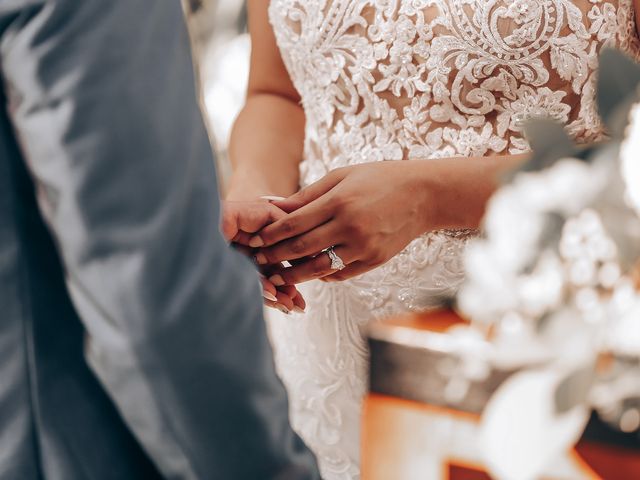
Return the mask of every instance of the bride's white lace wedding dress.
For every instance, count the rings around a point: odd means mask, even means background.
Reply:
[[[411,158],[471,157],[517,153],[528,149],[521,130],[524,119],[547,115],[566,124],[569,132],[580,141],[592,140],[602,133],[594,105],[594,77],[598,52],[605,44],[637,52],[637,41],[631,0],[270,0],[270,18],[286,66],[302,100],[306,116],[305,154],[301,167],[301,184],[309,185],[336,167],[374,161],[398,161]],[[308,283],[302,289],[308,303],[307,314],[272,318],[271,329],[278,369],[289,391],[293,425],[317,455],[325,480],[358,479],[360,403],[367,384],[367,350],[360,328],[377,318],[414,308],[429,306],[454,293],[462,278],[460,257],[468,232],[434,232],[417,239],[387,264],[355,280],[340,284]]]

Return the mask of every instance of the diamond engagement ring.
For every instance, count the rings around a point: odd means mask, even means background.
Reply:
[[[331,261],[330,269],[339,271],[342,270],[346,267],[343,261],[335,252],[334,247],[330,247],[325,250]]]

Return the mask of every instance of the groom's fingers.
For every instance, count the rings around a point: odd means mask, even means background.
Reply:
[[[222,221],[222,231],[226,239],[235,243],[248,246],[252,236],[265,226],[278,220],[286,216],[286,213],[271,203],[265,201],[247,202],[235,202],[225,202],[224,207]]]
[[[235,237],[238,233],[237,211],[227,203],[225,202],[223,209],[221,221],[221,231],[226,240],[233,243]]]
[[[239,232],[256,232],[263,228],[264,226],[286,217],[286,213],[271,203],[265,202],[256,202],[255,207],[244,209],[237,214],[237,224]]]
[[[254,257],[259,264],[275,264],[284,261],[291,261],[314,255],[331,246],[340,243],[341,237],[335,229],[334,222],[328,222],[303,234],[293,238],[282,241],[271,247],[261,249],[256,253]]]
[[[269,281],[278,287],[284,285],[293,285],[305,282],[311,280],[321,278],[336,272],[336,270],[331,268],[331,260],[328,253],[324,252],[311,259],[292,267],[278,270],[269,277]],[[346,247],[336,246],[333,251],[343,260],[346,266],[357,260],[356,255]]]
[[[231,241],[239,245],[245,246],[245,247],[250,249],[249,245],[251,238],[256,234],[254,233],[248,233],[243,231],[239,231],[236,235]]]

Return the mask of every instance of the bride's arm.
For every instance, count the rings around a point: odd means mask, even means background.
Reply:
[[[298,190],[298,169],[302,156],[304,136],[304,114],[299,102],[300,98],[292,83],[281,58],[267,14],[268,3],[263,0],[250,0],[248,4],[249,24],[252,46],[250,74],[246,104],[235,122],[230,141],[230,156],[233,168],[233,172],[227,191],[227,200],[250,200],[262,195],[275,195],[287,197]]]

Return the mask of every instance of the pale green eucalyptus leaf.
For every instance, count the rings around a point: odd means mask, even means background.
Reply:
[[[574,370],[565,377],[559,384],[556,389],[554,397],[556,414],[561,415],[572,410],[576,407],[587,403],[587,397],[595,379],[595,369],[593,364],[580,367]]]
[[[623,137],[625,128],[628,122],[629,109],[638,97],[638,86],[640,82],[640,66],[628,56],[617,50],[607,48],[603,50],[600,56],[600,61],[597,89],[597,101],[598,111],[605,124],[608,134],[613,138],[619,139]]]

